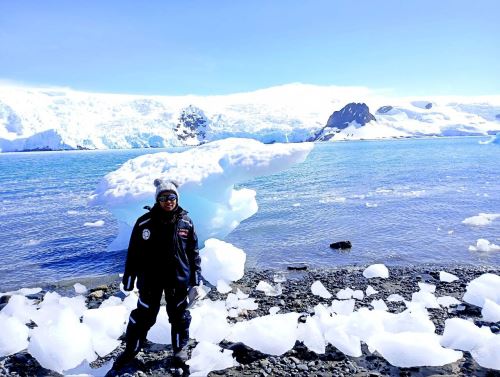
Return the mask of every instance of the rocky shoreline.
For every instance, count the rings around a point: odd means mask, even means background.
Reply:
[[[319,279],[332,295],[346,287],[363,290],[370,284],[378,293],[356,301],[355,310],[369,306],[373,299],[385,299],[389,294],[398,293],[408,301],[418,289],[417,282],[426,282],[436,286],[436,296],[450,295],[461,301],[468,282],[487,272],[500,274],[499,268],[493,267],[458,266],[454,267],[420,266],[416,267],[389,267],[390,275],[388,279],[375,278],[368,280],[362,276],[362,267],[346,267],[324,270],[262,271],[248,270],[242,279],[232,284],[233,289],[238,288],[255,299],[260,307],[230,321],[242,321],[269,314],[270,307],[280,307],[280,313],[295,312],[307,314],[319,303],[329,305],[332,299],[324,299],[311,293],[311,284]],[[480,367],[468,352],[464,352],[464,357],[457,362],[440,367],[399,368],[393,366],[376,353],[370,353],[366,345],[362,345],[363,356],[359,357],[348,357],[331,345],[327,346],[325,354],[319,355],[309,350],[300,342],[296,342],[295,347],[281,356],[270,356],[251,349],[243,344],[224,342],[219,346],[233,350],[233,355],[241,365],[220,371],[210,372],[211,376],[368,376],[432,376],[437,375],[470,376],[500,376],[500,371]],[[187,370],[175,369],[172,363],[170,346],[148,343],[131,366],[113,375],[124,377],[137,377],[187,375]],[[0,376],[62,376],[56,372],[44,369],[27,351],[0,358]],[[489,326],[494,334],[500,333],[500,323],[485,323],[481,321],[481,308],[464,303],[459,308],[443,309],[427,309],[439,335],[443,332],[445,319],[455,317],[472,319],[477,326]],[[92,308],[98,307],[102,301],[112,296],[124,297],[119,288],[119,281],[114,281],[90,289],[87,298],[87,307]],[[282,295],[268,296],[254,289],[260,280],[272,282],[277,276],[286,279],[282,284]],[[94,368],[99,368],[114,359],[124,347],[123,342],[120,347],[107,356],[98,359],[90,365]],[[440,270],[454,274],[460,279],[449,284],[439,281]],[[390,312],[399,313],[406,309],[404,302],[386,302]],[[213,290],[207,296],[212,300],[224,299],[227,297]],[[192,340],[189,345],[190,350],[197,344]],[[40,300],[45,292],[40,292]]]

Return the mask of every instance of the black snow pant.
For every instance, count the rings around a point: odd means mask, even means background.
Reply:
[[[157,287],[150,289],[143,289],[139,291],[139,297],[136,309],[131,312],[126,332],[126,352],[137,353],[144,344],[148,332],[155,323],[160,307],[160,303],[163,292],[165,293],[166,308],[169,321],[171,325],[171,336],[172,346],[174,353],[186,346],[189,340],[189,328],[191,320],[191,316],[187,307],[188,303],[186,290],[184,290]]]

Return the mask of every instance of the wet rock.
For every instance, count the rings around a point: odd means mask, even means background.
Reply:
[[[337,249],[348,249],[352,248],[352,246],[351,242],[347,240],[348,241],[338,241],[330,244],[330,248]]]

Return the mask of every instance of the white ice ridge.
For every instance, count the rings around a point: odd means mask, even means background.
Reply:
[[[231,138],[206,144],[183,152],[173,153],[164,152],[144,155],[128,161],[117,170],[106,175],[98,185],[91,199],[91,203],[107,207],[119,221],[119,235],[109,248],[115,250],[126,249],[132,226],[138,217],[144,212],[143,205],[153,205],[155,188],[153,182],[155,178],[174,179],[180,184],[180,205],[187,210],[194,221],[201,247],[207,238],[222,238],[236,228],[240,222],[256,213],[258,208],[254,190],[244,188],[234,189],[236,185],[256,177],[273,174],[286,169],[296,163],[304,161],[313,147],[313,143],[289,144],[264,144],[255,140]]]
[[[462,351],[468,351],[482,367],[500,370],[500,335],[492,333],[488,326],[478,327],[472,321],[456,318],[446,320],[443,335],[438,335],[429,314],[420,301],[406,302],[407,309],[399,313],[389,313],[384,300],[372,300],[373,309],[364,306],[354,311],[355,300],[333,300],[330,306],[320,304],[308,310],[309,314],[292,312],[277,314],[275,307],[271,314],[247,320],[242,315],[259,307],[252,297],[256,292],[252,291],[247,294],[238,290],[227,295],[227,299],[213,301],[208,298],[201,299],[192,309],[191,337],[198,342],[189,362],[195,375],[205,375],[212,370],[228,368],[236,364],[230,351],[222,351],[219,345],[224,339],[233,342],[241,342],[259,351],[272,355],[281,355],[292,349],[298,339],[311,350],[321,355],[329,343],[347,355],[357,357],[362,355],[361,343],[366,344],[371,352],[376,351],[393,365],[398,367],[439,366],[454,362],[462,357]],[[43,367],[68,375],[86,374],[96,376],[105,374],[111,363],[99,369],[90,369],[88,363],[113,351],[121,343],[118,339],[124,332],[129,313],[136,306],[137,296],[133,291],[123,301],[117,297],[106,299],[98,309],[87,309],[84,296],[62,297],[56,293],[50,292],[45,294],[42,302],[38,304],[21,294],[14,294],[0,313],[0,343],[0,358],[27,349]],[[497,322],[500,315],[500,276],[487,273],[470,282],[463,300],[483,307],[483,317],[485,321]],[[154,343],[170,344],[170,327],[164,305],[155,324],[147,338]],[[419,284],[420,292],[431,296],[436,286]],[[38,325],[32,329],[25,325],[32,321]],[[236,323],[230,319],[239,317]],[[436,309],[447,312],[447,308]],[[451,298],[444,296],[446,302]]]

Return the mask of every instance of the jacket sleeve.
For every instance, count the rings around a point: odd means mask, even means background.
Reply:
[[[191,273],[190,285],[193,286],[199,285],[201,280],[201,259],[199,254],[198,243],[198,238],[193,224],[190,231],[187,253],[188,258],[190,263]]]
[[[126,258],[124,274],[122,280],[123,285],[125,290],[129,291],[133,289],[135,281],[137,277],[138,270],[139,254],[139,240],[138,235],[139,231],[137,223],[136,223],[133,229],[130,240]]]

